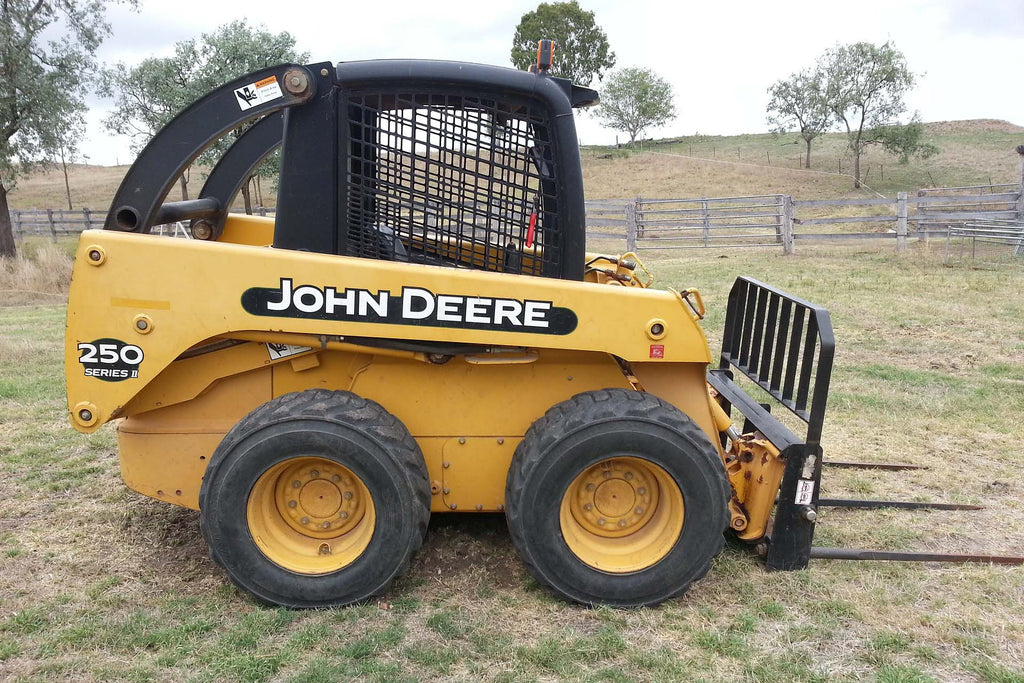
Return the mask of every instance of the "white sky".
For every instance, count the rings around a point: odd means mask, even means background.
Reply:
[[[594,12],[617,57],[617,66],[650,66],[675,87],[678,118],[666,127],[647,132],[656,136],[765,132],[766,90],[774,81],[813,63],[819,54],[837,43],[894,41],[915,73],[921,74],[917,88],[907,97],[910,110],[919,110],[924,121],[993,118],[1024,124],[1024,91],[1019,76],[1024,59],[1024,0],[862,0],[839,3],[832,0],[730,0],[659,2],[655,0],[580,0],[581,7]],[[139,14],[114,5],[107,12],[114,32],[100,50],[101,61],[134,63],[146,57],[170,55],[174,43],[215,29],[222,24],[241,17],[275,31],[288,30],[313,62],[387,58],[424,58],[469,61],[508,66],[511,40],[521,15],[537,6],[539,0],[507,0],[499,4],[478,0],[391,0],[312,2],[269,0],[143,0]],[[131,163],[128,141],[108,134],[99,122],[110,103],[94,99],[83,151],[91,164]],[[577,117],[580,141],[585,144],[612,143],[616,132],[601,128],[592,117]]]

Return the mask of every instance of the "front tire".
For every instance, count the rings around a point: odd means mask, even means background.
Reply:
[[[553,407],[529,429],[516,451],[506,486],[506,515],[513,542],[535,578],[561,596],[580,603],[632,607],[654,605],[684,592],[692,582],[707,574],[712,558],[721,550],[728,521],[728,483],[721,459],[703,431],[680,410],[653,395],[618,388],[583,393]]]
[[[429,516],[430,487],[421,451],[402,423],[379,405],[349,392],[309,390],[280,396],[253,411],[228,433],[211,458],[200,492],[200,527],[216,562],[223,566],[234,583],[264,602],[295,608],[339,606],[361,601],[383,592],[408,566],[425,535]]]

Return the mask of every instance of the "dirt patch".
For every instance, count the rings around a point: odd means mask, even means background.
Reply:
[[[410,573],[411,579],[434,579],[440,577],[449,580],[485,572],[489,585],[500,588],[521,586],[527,574],[512,545],[503,514],[443,514],[433,516],[423,546],[414,561]]]

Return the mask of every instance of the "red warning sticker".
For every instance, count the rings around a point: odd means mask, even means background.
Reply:
[[[651,344],[650,347],[650,358],[654,359],[655,358],[664,358],[665,350],[665,346],[660,344]]]

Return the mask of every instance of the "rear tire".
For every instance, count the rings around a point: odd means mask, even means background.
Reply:
[[[728,483],[721,459],[703,431],[677,408],[650,394],[620,389],[585,392],[553,407],[531,427],[517,449],[506,482],[506,516],[513,542],[533,576],[560,596],[581,603],[626,607],[651,606],[680,594],[709,570],[712,558],[721,550],[728,521]]]
[[[200,490],[200,527],[216,562],[223,566],[234,583],[263,602],[295,608],[339,606],[365,600],[384,591],[407,567],[423,540],[429,519],[430,491],[426,467],[420,450],[402,423],[379,405],[351,393],[318,389],[283,395],[254,410],[228,433],[211,459]]]

